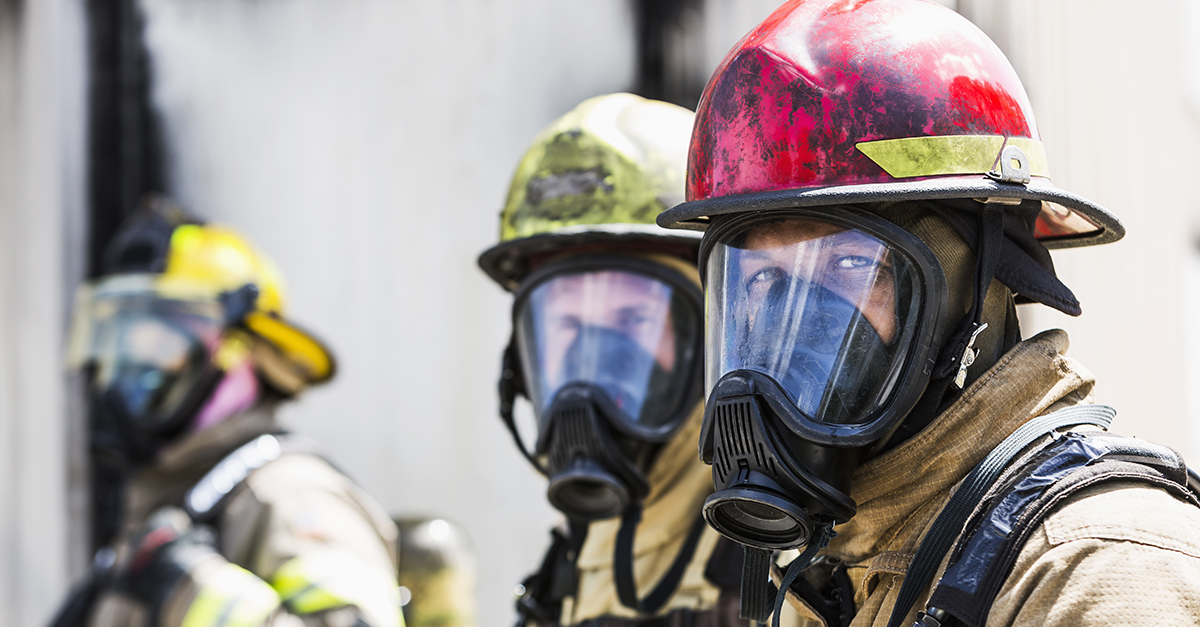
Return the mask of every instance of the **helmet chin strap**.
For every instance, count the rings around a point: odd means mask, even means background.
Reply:
[[[974,344],[977,337],[989,327],[983,322],[984,304],[998,265],[1004,238],[1003,223],[1003,207],[994,203],[984,203],[980,215],[980,234],[976,260],[976,269],[972,307],[962,319],[941,350],[928,387],[916,405],[878,453],[891,448],[910,438],[925,427],[948,406],[958,398],[965,386],[966,373],[978,354]],[[1004,332],[998,329],[993,332]]]

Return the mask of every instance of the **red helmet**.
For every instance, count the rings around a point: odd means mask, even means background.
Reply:
[[[751,210],[897,200],[970,198],[1013,205],[1023,199],[1044,200],[1034,233],[1049,248],[1111,243],[1125,235],[1121,223],[1101,206],[1052,185],[1029,100],[1013,68],[993,42],[967,19],[937,4],[913,0],[790,0],[738,43],[714,73],[700,101],[692,136],[685,203],[660,215],[660,226],[704,229],[710,216]]]

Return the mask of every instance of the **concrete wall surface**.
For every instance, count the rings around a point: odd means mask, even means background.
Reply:
[[[1114,245],[1054,252],[1058,276],[1077,294],[1085,313],[1075,320],[1042,306],[1023,306],[1023,329],[1027,336],[1043,328],[1062,327],[1072,336],[1070,354],[1098,377],[1097,400],[1118,408],[1115,431],[1171,445],[1195,460],[1200,454],[1200,417],[1194,400],[1199,361],[1186,347],[1196,341],[1195,306],[1188,303],[1200,289],[1194,272],[1200,203],[1189,180],[1200,163],[1195,147],[1200,140],[1195,54],[1197,27],[1194,3],[1160,0],[1134,4],[1112,0],[1037,1],[1033,0],[959,0],[958,10],[983,28],[1005,52],[1023,81],[1036,112],[1055,184],[1101,204],[1122,219],[1128,235]]]
[[[0,626],[45,625],[65,590],[72,570],[81,569],[83,518],[67,514],[82,503],[81,484],[68,490],[67,395],[61,360],[68,294],[80,277],[83,227],[83,44],[82,14],[78,3],[65,0],[22,2],[0,1]]]

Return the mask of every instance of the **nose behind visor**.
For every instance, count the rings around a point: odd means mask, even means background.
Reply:
[[[746,354],[732,365],[773,375],[800,411],[824,422],[835,423],[851,422],[866,409],[887,373],[890,351],[873,327],[853,304],[822,286],[793,277],[775,282],[758,311],[754,313],[745,338],[739,345],[746,347]],[[782,343],[772,340],[779,335],[790,336],[791,341]]]
[[[561,379],[567,382],[592,382],[610,395],[616,407],[627,415],[639,417],[643,423],[653,424],[663,418],[663,405],[670,403],[669,375],[649,352],[642,348],[627,335],[611,329],[590,325],[581,329],[564,356]]]

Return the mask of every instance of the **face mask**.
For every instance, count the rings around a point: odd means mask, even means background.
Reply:
[[[537,436],[533,447],[518,437],[524,453],[549,477],[548,500],[575,521],[597,520],[620,515],[649,492],[646,474],[660,446],[671,437],[695,405],[699,391],[700,294],[695,285],[667,268],[636,257],[574,257],[544,267],[529,277],[518,292],[514,303],[516,363],[536,415]]]
[[[581,542],[590,521],[621,517],[613,548],[614,580],[618,601],[635,612],[652,615],[659,611],[678,587],[686,566],[694,556],[705,523],[698,515],[666,574],[643,596],[633,574],[633,548],[645,498],[650,490],[646,476],[659,451],[694,411],[700,392],[701,294],[696,284],[663,265],[632,256],[577,256],[546,265],[525,280],[514,301],[514,341],[506,352],[501,386],[501,414],[525,456],[549,478],[548,500],[569,517],[573,542]],[[521,391],[533,402],[537,428],[536,447],[528,447],[516,428],[512,415],[512,400]]]
[[[791,210],[730,219],[710,229],[702,246],[709,327],[706,340],[708,402],[701,434],[701,458],[712,465],[716,492],[705,502],[704,515],[709,524],[731,539],[748,546],[769,550],[796,548],[807,544],[816,526],[844,522],[854,515],[856,505],[848,495],[850,478],[860,459],[887,438],[923,393],[936,352],[933,342],[945,314],[945,284],[932,253],[916,238],[876,216],[851,208],[825,207],[818,210]]]
[[[82,289],[76,312],[69,358],[70,366],[86,369],[90,394],[96,411],[92,426],[97,454],[120,466],[139,466],[148,463],[160,447],[185,430],[224,374],[213,362],[212,351],[221,338],[224,326],[224,306],[215,299],[190,299],[167,297],[151,275],[128,275],[106,279]]]

